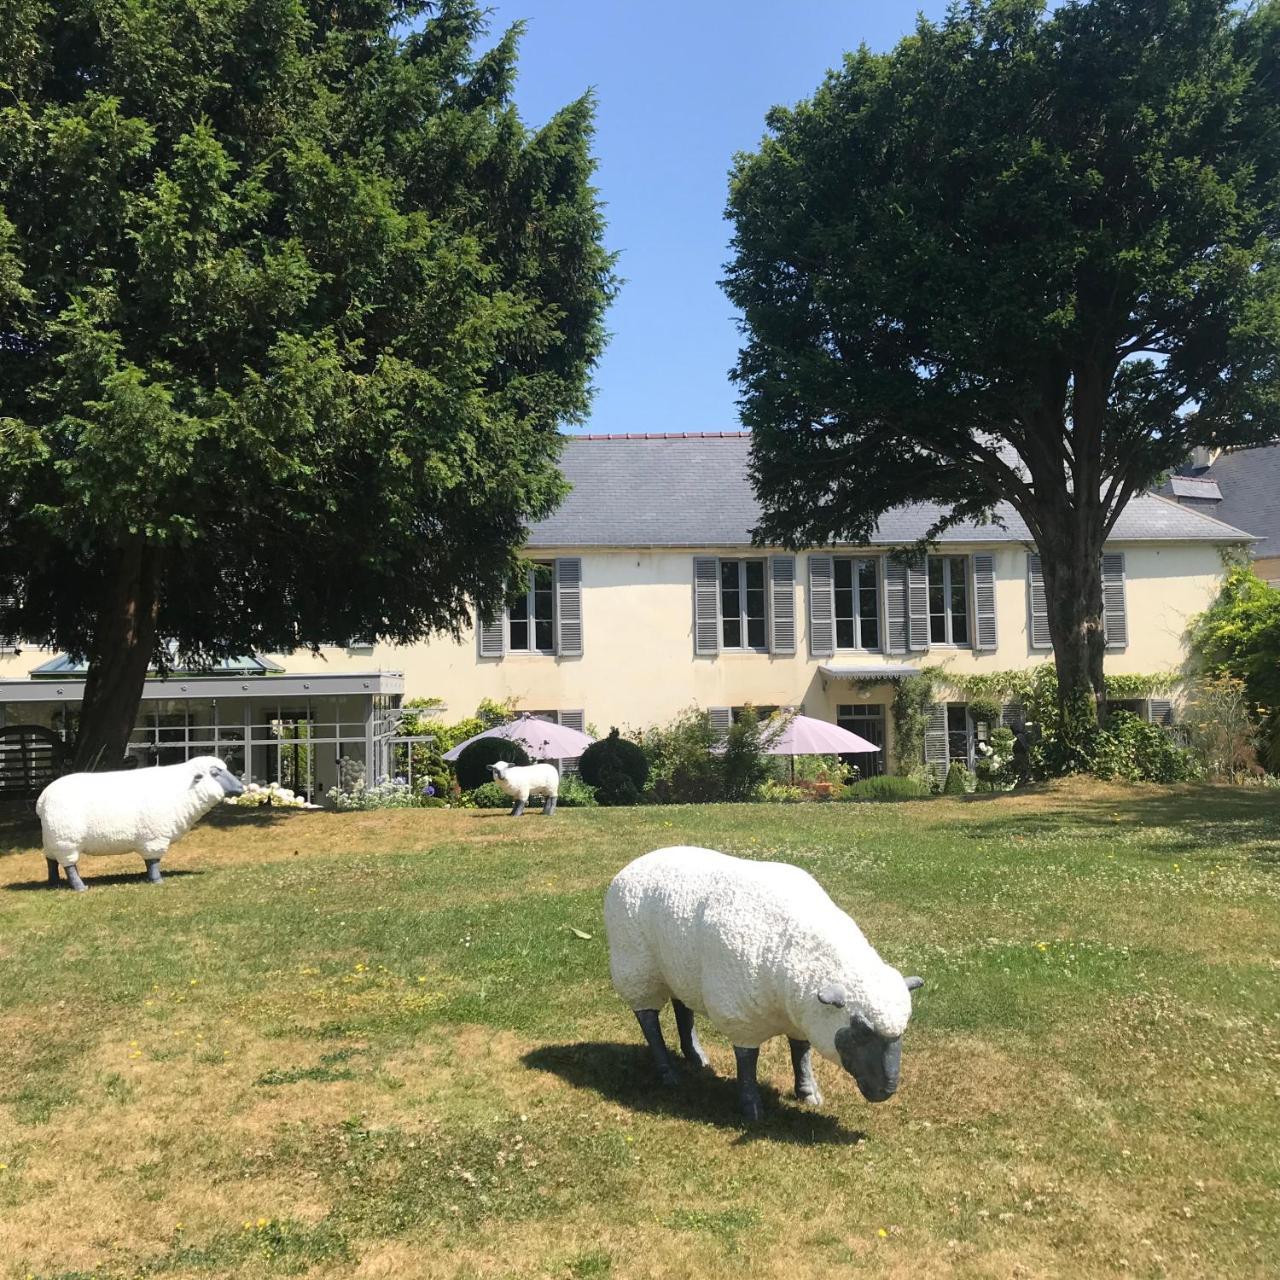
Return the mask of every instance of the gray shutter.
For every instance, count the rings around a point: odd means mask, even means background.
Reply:
[[[477,633],[480,659],[503,658],[505,650],[505,610],[497,615],[492,623],[486,623],[477,616]]]
[[[1012,701],[1002,704],[1000,720],[1002,726],[1009,728],[1017,734],[1025,730],[1025,712],[1023,706],[1018,701]]]
[[[1173,724],[1173,705],[1171,700],[1163,698],[1152,698],[1147,701],[1147,721],[1169,729]]]
[[[949,761],[949,747],[947,729],[947,709],[945,704],[930,704],[924,742],[925,766],[938,778],[939,782],[944,781]]]
[[[580,732],[585,732],[585,714],[583,709],[575,710],[561,710],[558,714],[558,723],[563,726],[572,728]]]
[[[694,631],[695,655],[713,655],[719,653],[719,609],[718,560],[714,557],[694,557]]]
[[[732,709],[728,707],[708,707],[707,713],[711,727],[717,738],[722,739],[726,736],[732,724]]]
[[[770,642],[771,652],[777,654],[795,654],[797,646],[795,600],[795,557],[790,554],[770,557]]]
[[[1040,554],[1028,553],[1027,563],[1029,625],[1030,647],[1034,649],[1050,649],[1052,645],[1047,613],[1047,603]]]
[[[994,572],[994,554],[974,554],[972,560],[973,570],[976,624],[974,634],[974,650],[992,651],[997,648],[996,598]]]
[[[926,562],[922,559],[915,559],[907,563],[907,594],[908,614],[907,641],[910,651],[921,651],[929,648],[928,585]]]
[[[831,657],[835,649],[833,556],[829,555],[810,554],[808,558],[809,643],[812,657]]]
[[[1125,565],[1123,553],[1104,553],[1102,560],[1102,586],[1104,631],[1107,649],[1113,650],[1126,648],[1128,641],[1125,582]]]
[[[582,561],[579,556],[555,559],[556,615],[557,655],[579,658],[583,653],[582,598]]]
[[[897,558],[889,557],[884,561],[885,603],[885,628],[886,652],[892,654],[903,654],[907,652],[907,566]]]

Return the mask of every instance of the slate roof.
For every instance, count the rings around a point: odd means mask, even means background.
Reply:
[[[528,547],[711,547],[748,545],[761,513],[747,476],[750,436],[736,433],[566,436],[560,466],[573,489],[557,512],[530,528]],[[1133,499],[1117,521],[1111,541],[1157,541],[1242,542],[1250,535],[1195,510],[1149,493]],[[924,535],[942,509],[929,503],[892,510],[879,523],[873,545],[910,545]],[[1032,542],[1025,524],[1006,503],[1000,506],[1005,526],[964,524],[949,529],[939,542]]]
[[[1253,448],[1230,451],[1219,456],[1207,470],[1199,473],[1201,479],[1216,482],[1223,498],[1216,506],[1214,514],[1219,519],[1248,530],[1262,540],[1252,550],[1257,557],[1280,556],[1280,443]]]

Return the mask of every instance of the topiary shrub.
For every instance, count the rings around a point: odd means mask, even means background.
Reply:
[[[942,789],[944,795],[964,795],[973,789],[973,774],[963,762],[957,760],[950,763]]]
[[[464,791],[472,791],[493,780],[489,765],[501,760],[516,765],[528,765],[531,759],[520,744],[506,739],[493,737],[479,739],[463,749],[455,763],[455,772],[460,788]]]
[[[513,801],[496,783],[490,781],[476,788],[468,793],[467,800],[471,806],[481,809],[495,809],[511,807]]]
[[[931,794],[928,785],[915,778],[892,775],[877,775],[860,780],[844,788],[844,799],[856,801],[895,801],[926,798]]]
[[[583,782],[594,788],[597,802],[604,805],[633,805],[641,802],[641,793],[649,777],[649,762],[643,750],[638,744],[621,738],[615,726],[608,736],[589,745],[579,760],[578,770]]]

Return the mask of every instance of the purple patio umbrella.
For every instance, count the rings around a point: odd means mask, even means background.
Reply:
[[[765,749],[768,754],[796,756],[801,755],[879,752],[880,748],[867,740],[833,723],[802,715],[796,715],[776,737],[769,741]]]
[[[523,716],[517,720],[497,726],[467,739],[444,754],[443,759],[449,762],[455,761],[464,748],[481,738],[500,738],[519,743],[534,760],[575,759],[596,739],[577,730],[538,718]]]

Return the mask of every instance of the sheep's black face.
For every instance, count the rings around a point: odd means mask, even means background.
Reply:
[[[898,1087],[901,1062],[901,1036],[891,1040],[880,1035],[860,1016],[855,1014],[848,1025],[835,1034],[835,1045],[845,1070],[852,1075],[865,1098],[871,1102],[885,1101],[895,1093]]]
[[[242,794],[245,789],[240,780],[233,775],[230,771],[214,765],[210,771],[210,775],[221,787],[225,795],[234,796]]]

